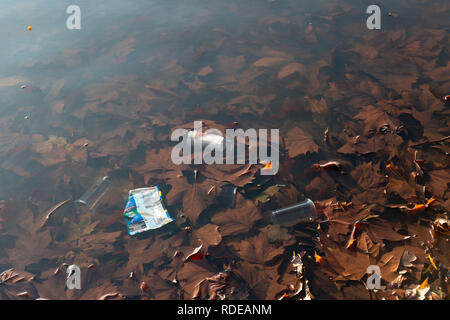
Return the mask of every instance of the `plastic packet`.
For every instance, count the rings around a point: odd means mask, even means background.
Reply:
[[[129,235],[133,235],[153,229],[159,228],[173,221],[164,205],[163,204],[161,192],[158,186],[153,187],[143,188],[131,190],[129,191],[128,200],[123,214],[125,217]]]

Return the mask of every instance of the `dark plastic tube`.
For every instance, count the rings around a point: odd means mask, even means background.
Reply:
[[[229,186],[223,186],[221,192],[219,196],[219,200],[221,204],[227,207],[234,208],[235,206],[237,190],[237,187],[231,185]]]
[[[313,201],[309,199],[307,199],[299,203],[282,209],[276,210],[271,212],[271,217],[273,224],[294,224],[304,222],[312,222],[316,220],[318,216],[316,208]]]

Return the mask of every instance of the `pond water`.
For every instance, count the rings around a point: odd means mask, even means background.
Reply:
[[[29,0],[20,1],[2,0],[0,6],[0,270],[15,269],[1,274],[0,299],[95,299],[102,298],[153,299],[305,299],[363,299],[404,298],[407,291],[417,298],[444,297],[448,294],[448,221],[450,172],[448,167],[449,105],[445,98],[449,93],[449,1],[398,1],[380,4],[380,30],[367,28],[369,1],[220,0],[79,1],[81,29],[70,30],[65,26],[71,1],[46,0],[45,5]],[[259,175],[265,164],[173,164],[171,133],[177,128],[193,129],[195,120],[212,129],[278,129],[280,164],[277,175]],[[159,185],[166,208],[175,221],[161,228],[130,237],[123,214],[130,189]],[[308,197],[317,203],[318,221],[288,226],[272,225],[270,211],[295,204]],[[107,175],[112,182],[91,209],[75,203],[96,181]],[[372,293],[365,285],[368,265],[379,265],[384,292]],[[66,268],[73,263],[81,268],[81,289],[67,289]],[[234,208],[221,201],[220,191],[230,184],[238,187]],[[428,277],[430,290],[426,292],[416,290]],[[294,270],[299,258],[303,266]]]

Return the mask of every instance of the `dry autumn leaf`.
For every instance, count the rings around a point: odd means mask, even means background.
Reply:
[[[220,226],[220,232],[224,237],[226,236],[240,234],[248,232],[252,228],[253,224],[263,218],[258,208],[254,205],[252,201],[245,199],[242,195],[238,193],[236,197],[236,203],[235,208],[226,209],[215,213],[211,219],[212,222]]]
[[[293,158],[299,155],[305,154],[308,152],[312,153],[318,151],[318,145],[314,141],[314,140],[310,135],[306,133],[301,129],[297,127],[294,127],[286,134],[285,139],[286,148],[288,151],[289,157]]]

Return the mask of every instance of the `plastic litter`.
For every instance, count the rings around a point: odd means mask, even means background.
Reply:
[[[278,224],[282,225],[293,224],[304,222],[312,222],[316,220],[318,216],[316,208],[313,201],[311,199],[307,199],[299,203],[279,210],[272,211],[271,216],[273,224]]]
[[[153,187],[142,188],[131,190],[129,191],[128,200],[123,214],[125,217],[129,235],[133,235],[153,229],[159,228],[173,221],[165,207],[164,208],[161,192],[158,186]]]
[[[228,145],[232,145],[236,151],[237,147],[242,145],[242,142],[238,140],[237,142],[230,140],[226,139],[225,137],[220,134],[213,133],[203,134],[198,133],[196,130],[192,130],[187,133],[187,139],[192,145],[197,144],[201,144],[202,148],[206,148],[207,146],[214,145],[214,148],[221,148],[226,151]]]
[[[224,140],[225,140],[223,136],[216,134],[211,134],[199,135],[197,131],[192,130],[187,133],[187,136],[191,143],[196,143],[200,142],[203,148],[211,144],[219,145],[224,144]]]
[[[104,195],[111,184],[111,180],[108,176],[104,176],[96,181],[79,199],[75,201],[76,204],[80,204],[86,206],[90,209],[93,209],[99,201],[103,195]]]
[[[220,203],[225,206],[232,208],[236,207],[235,206],[236,197],[237,191],[237,187],[236,187],[232,185],[225,185],[227,186],[223,186],[218,198]]]

